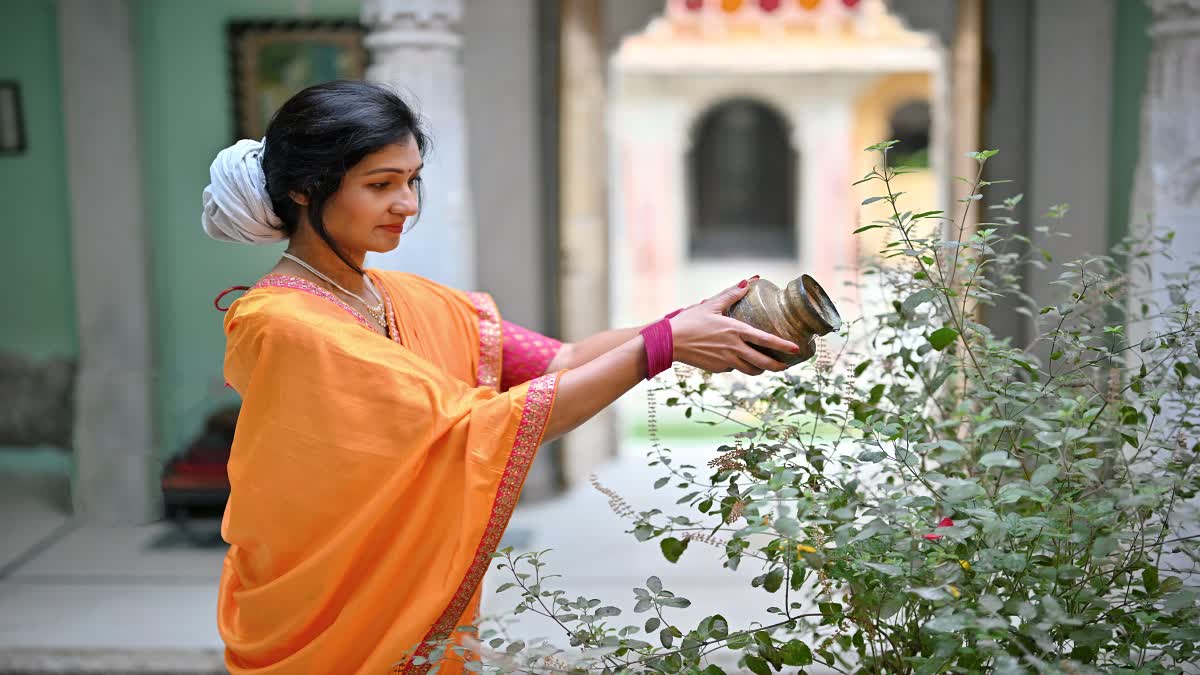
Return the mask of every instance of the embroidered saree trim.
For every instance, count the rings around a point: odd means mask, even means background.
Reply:
[[[499,389],[502,360],[502,328],[498,309],[490,295],[480,292],[471,292],[467,294],[475,306],[479,319],[479,362],[477,370],[477,386],[486,386]]]
[[[330,301],[349,313],[361,324],[365,327],[370,328],[368,321],[359,312],[332,293],[310,281],[294,276],[278,274],[269,274],[258,281],[252,288],[271,287],[288,288],[303,291]]]
[[[303,291],[332,302],[342,309],[349,313],[364,327],[374,331],[367,319],[351,306],[329,291],[305,279],[288,275],[278,274],[270,274],[263,278],[251,288],[270,287],[287,288]],[[389,337],[395,342],[400,343],[400,336],[396,316],[390,296],[378,278],[372,277],[385,305],[385,312],[387,319]]]
[[[448,638],[477,590],[485,575],[517,503],[520,491],[542,439],[551,410],[560,373],[552,373],[538,378],[530,382],[512,450],[507,461],[485,530],[468,570],[446,609],[432,627],[416,650],[415,655],[426,656],[434,649],[431,642]],[[418,665],[407,662],[398,666],[395,672],[411,675],[424,675],[432,666],[428,663]]]

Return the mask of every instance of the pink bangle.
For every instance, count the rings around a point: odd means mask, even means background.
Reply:
[[[673,318],[682,312],[686,308],[679,308],[665,315],[664,319],[669,319]]]
[[[650,380],[660,373],[670,368],[674,360],[673,355],[673,335],[669,319],[665,318],[644,328],[639,332],[643,336],[648,370],[646,379]]]

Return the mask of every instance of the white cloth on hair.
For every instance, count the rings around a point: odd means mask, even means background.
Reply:
[[[218,153],[210,168],[210,184],[203,191],[202,226],[207,235],[216,240],[250,244],[271,243],[286,240],[286,235],[279,227],[283,223],[273,210],[262,165],[263,142],[244,139]]]

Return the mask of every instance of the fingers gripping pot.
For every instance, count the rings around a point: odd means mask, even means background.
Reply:
[[[840,315],[824,289],[809,275],[801,275],[782,289],[764,279],[752,281],[745,296],[727,311],[726,315],[764,331],[794,342],[801,348],[798,354],[786,353],[754,345],[756,349],[790,366],[807,360],[815,354],[816,338],[839,329],[841,324]]]

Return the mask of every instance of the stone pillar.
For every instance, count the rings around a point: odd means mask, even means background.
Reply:
[[[1149,278],[1141,272],[1142,265],[1131,265],[1133,288],[1160,291],[1153,296],[1161,310],[1170,307],[1170,297],[1162,290],[1169,274],[1185,272],[1200,256],[1200,113],[1200,4],[1200,0],[1147,0],[1153,16],[1149,32],[1152,42],[1142,106],[1140,147],[1131,215],[1131,231],[1143,237],[1167,230],[1175,231],[1170,258],[1155,254],[1150,260]],[[1135,344],[1149,334],[1161,333],[1169,327],[1159,322],[1138,322],[1130,325],[1130,339]],[[1200,522],[1177,522],[1171,536],[1189,537],[1200,534]],[[1183,567],[1191,562],[1182,553],[1164,554],[1162,563],[1169,567]],[[1164,397],[1164,420],[1179,416],[1180,402]],[[1131,300],[1135,311],[1142,298]],[[1197,439],[1193,437],[1185,441],[1190,447]]]
[[[472,223],[466,165],[466,121],[461,50],[462,0],[363,0],[361,21],[370,30],[364,42],[372,57],[365,77],[392,86],[419,111],[433,140],[433,150],[428,154],[424,171],[425,188],[420,219],[413,230],[403,236],[400,246],[391,253],[369,255],[367,265],[416,273],[457,288],[471,290],[475,284],[474,228]]]
[[[160,514],[153,422],[153,350],[148,236],[144,209],[135,45],[131,2],[127,0],[66,0],[59,3],[58,20],[71,220],[72,252],[81,357],[76,392],[73,501],[76,515],[83,520],[111,524],[133,524],[149,521]]]
[[[970,194],[971,185],[952,179],[961,177],[974,181],[979,169],[977,161],[967,157],[966,153],[980,150],[980,127],[982,98],[981,82],[983,47],[983,0],[958,0],[957,5],[954,39],[951,50],[950,94],[952,99],[953,121],[951,133],[951,171],[950,208],[946,211],[954,217],[953,223],[946,223],[946,235],[950,238],[957,236],[956,224],[961,221],[963,211],[958,201]],[[979,208],[972,204],[972,209],[967,213],[962,236],[966,239],[974,233],[979,216]]]
[[[601,0],[562,0],[561,9],[560,187],[560,232],[562,269],[561,316],[563,339],[578,340],[609,327],[608,230],[606,203],[607,159],[605,125],[606,98],[602,8]],[[613,455],[616,449],[615,416],[607,409],[564,438],[563,473],[568,485],[584,479],[595,465]]]
[[[827,98],[818,104],[805,106],[795,114],[792,145],[799,150],[797,171],[801,181],[797,188],[800,261],[799,269],[817,279],[839,307],[862,306],[857,287],[846,285],[856,277],[858,236],[852,235],[859,207],[851,185],[859,176],[854,174],[854,154],[863,151],[854,144],[854,112],[850,87],[860,83],[848,78],[842,84],[826,83]],[[780,278],[773,281],[782,285],[792,279]]]
[[[1031,226],[1048,225],[1057,233],[1067,233],[1070,237],[1034,235],[1034,244],[1050,251],[1055,262],[1043,268],[1029,268],[1026,286],[1040,307],[1060,302],[1063,289],[1052,284],[1062,271],[1061,264],[1087,255],[1101,255],[1107,251],[1108,197],[1111,161],[1113,44],[1116,0],[1094,0],[1084,13],[1071,3],[1038,0],[1032,5],[1030,69],[1030,127],[1028,173],[1023,187]],[[1053,204],[1068,203],[1071,209],[1061,221],[1043,217]],[[1049,357],[1049,344],[1039,343],[1035,349],[1043,359]]]
[[[1200,113],[1200,11],[1200,0],[1147,0],[1154,15],[1150,30],[1152,44],[1142,108],[1142,132],[1133,203],[1130,216],[1134,232],[1147,233],[1148,222],[1158,229],[1175,231],[1174,258],[1155,257],[1151,262],[1152,278],[1138,280],[1143,287],[1162,287],[1165,274],[1184,271],[1200,252]]]
[[[691,289],[680,289],[682,266],[686,258],[689,227],[686,221],[686,177],[687,133],[691,126],[686,113],[671,100],[647,100],[639,93],[622,93],[622,88],[640,90],[644,86],[654,86],[653,80],[628,86],[631,77],[614,73],[608,137],[608,205],[611,254],[610,311],[613,325],[631,326],[656,320],[671,309],[697,301],[689,297]]]

